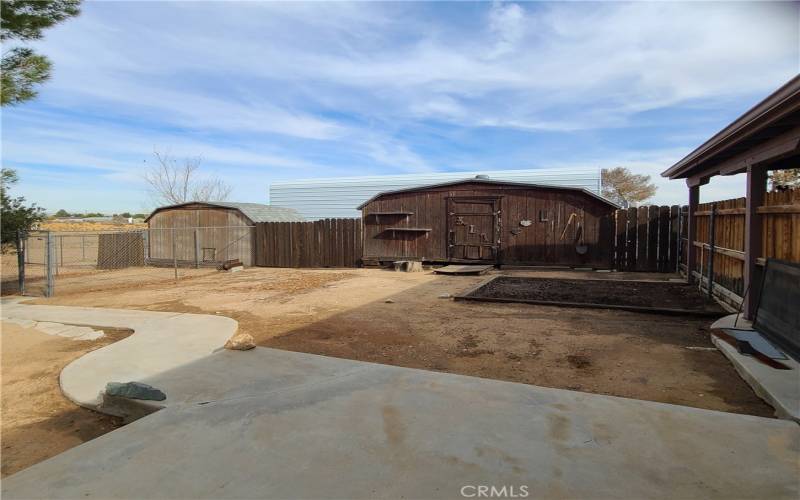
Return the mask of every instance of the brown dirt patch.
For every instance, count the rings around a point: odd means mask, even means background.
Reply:
[[[503,299],[513,301],[527,301],[562,302],[684,310],[689,311],[724,313],[720,306],[703,295],[695,288],[682,283],[642,281],[589,280],[500,276],[468,295],[473,298]]]
[[[115,429],[121,425],[121,420],[79,407],[65,398],[60,391],[58,377],[63,367],[83,354],[122,339],[131,333],[126,330],[104,329],[106,336],[94,341],[79,341],[48,335],[35,330],[8,323],[2,323],[2,421],[0,425],[0,433],[2,437],[2,457],[0,474],[5,477]]]
[[[345,358],[482,377],[770,417],[773,410],[756,396],[719,351],[689,350],[690,346],[713,347],[709,339],[710,319],[648,314],[613,310],[568,308],[536,305],[462,302],[439,298],[442,294],[458,295],[484,281],[487,276],[455,277],[421,273],[398,273],[374,269],[322,270],[251,268],[239,273],[212,273],[178,281],[147,282],[126,270],[103,275],[113,294],[95,283],[90,290],[79,278],[61,280],[59,295],[39,303],[223,314],[240,321],[240,331],[253,335],[258,345]],[[576,279],[668,279],[674,275],[639,273],[522,272],[510,271],[502,275]]]

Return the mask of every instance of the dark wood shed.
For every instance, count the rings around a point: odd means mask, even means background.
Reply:
[[[148,224],[148,263],[155,265],[173,265],[177,259],[178,265],[215,266],[227,260],[238,259],[246,266],[254,265],[255,241],[255,224],[262,222],[304,222],[304,218],[294,209],[254,203],[220,202],[189,202],[175,205],[159,207],[150,214],[146,220]]]
[[[527,265],[589,265],[599,267],[609,267],[611,233],[613,229],[613,213],[619,206],[584,189],[497,181],[480,178],[380,193],[360,206],[364,228],[364,261],[416,260],[432,262],[463,262]]]

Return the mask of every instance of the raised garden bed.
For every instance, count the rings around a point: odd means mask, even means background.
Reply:
[[[694,288],[684,283],[648,281],[593,280],[515,277],[496,277],[465,293],[454,298],[458,300],[466,300],[496,302],[513,302],[571,307],[585,307],[617,309],[645,312],[710,316],[717,316],[726,313],[721,307]]]

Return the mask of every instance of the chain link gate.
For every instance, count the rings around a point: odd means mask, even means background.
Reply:
[[[48,297],[54,296],[60,279],[70,278],[70,290],[74,290],[75,282],[79,281],[85,286],[93,287],[102,281],[111,285],[115,278],[102,278],[98,272],[142,267],[142,273],[127,274],[127,283],[133,284],[178,277],[178,268],[215,268],[227,261],[239,260],[246,268],[254,264],[254,239],[255,231],[253,226],[222,226],[220,227],[174,228],[122,231],[66,232],[33,231],[19,236],[16,253],[3,254],[3,292]],[[175,268],[168,275],[152,268]]]
[[[145,265],[144,243],[146,239],[146,231],[60,232],[32,231],[25,235],[21,235],[18,247],[18,260],[21,264],[18,269],[18,292],[27,295],[40,295],[48,297],[55,295],[56,282],[59,277],[89,275],[101,270],[116,269]]]

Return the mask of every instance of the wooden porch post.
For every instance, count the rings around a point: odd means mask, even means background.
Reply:
[[[689,186],[689,196],[687,220],[687,256],[686,260],[687,268],[687,278],[689,283],[694,283],[694,279],[693,272],[697,257],[697,249],[694,244],[697,233],[697,224],[695,215],[699,201],[699,185]]]
[[[749,291],[746,295],[744,306],[744,317],[751,320],[755,312],[760,291],[760,279],[761,273],[756,264],[756,260],[761,256],[762,248],[762,217],[757,212],[757,208],[763,204],[766,187],[767,171],[765,167],[755,167],[751,165],[747,168],[746,195],[745,231],[744,290]]]

